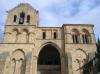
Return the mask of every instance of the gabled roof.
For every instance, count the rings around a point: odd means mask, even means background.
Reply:
[[[19,7],[23,6],[27,6],[35,11],[37,11],[37,10],[33,8],[30,4],[26,3],[21,3],[19,4],[15,7],[12,9],[6,12],[8,12],[8,13],[14,10]]]

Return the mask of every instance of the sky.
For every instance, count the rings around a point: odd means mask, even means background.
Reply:
[[[53,26],[53,27],[57,26],[57,27],[61,26],[66,23],[67,24],[94,24],[94,29],[96,36],[96,38],[100,38],[100,0],[1,0],[0,3],[0,40],[2,40],[3,33],[4,29],[4,27],[7,17],[7,12],[5,11],[8,11],[16,6],[21,3],[28,3],[32,6],[37,10],[39,10],[40,24],[40,26]]]

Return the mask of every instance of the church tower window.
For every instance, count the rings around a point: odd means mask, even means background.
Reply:
[[[46,32],[43,32],[43,39],[47,38],[46,37]]]
[[[89,42],[89,36],[85,34],[82,35],[83,43],[84,44],[88,44]]]
[[[27,15],[27,23],[31,22],[30,21],[30,15]]]
[[[80,42],[79,43],[80,40],[79,35],[79,31],[77,29],[73,29],[72,32],[72,39],[74,44],[79,44]]]
[[[16,22],[17,20],[17,16],[15,14],[14,17],[13,22]]]
[[[25,17],[25,13],[23,11],[21,14],[20,12],[19,24],[23,24],[24,22]]]
[[[89,32],[87,31],[89,30],[83,29],[82,40],[83,40],[83,44],[87,44],[91,43],[91,37]]]
[[[73,34],[72,36],[73,40],[73,43],[78,44],[78,42],[79,44],[78,35]]]
[[[57,37],[57,33],[55,31],[54,33],[54,39],[58,38]]]

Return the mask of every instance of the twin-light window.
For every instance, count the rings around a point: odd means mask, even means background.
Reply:
[[[28,23],[30,22],[30,15],[27,15],[27,16],[25,15],[25,13],[23,12],[21,12],[19,17],[17,15],[14,15],[14,19],[13,19],[13,22],[17,22],[17,20],[19,20],[19,24],[24,24],[26,18],[26,21]],[[26,16],[26,17],[25,17]]]
[[[53,39],[57,39],[57,32],[54,32],[53,35]],[[43,32],[42,35],[43,39],[46,39],[46,32]]]

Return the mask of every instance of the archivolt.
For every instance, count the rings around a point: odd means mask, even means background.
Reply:
[[[38,57],[39,53],[43,47],[49,44],[55,47],[55,49],[56,47],[59,52],[61,57],[62,56],[64,55],[64,51],[62,50],[60,50],[62,49],[58,47],[58,45],[52,42],[47,42],[43,44],[39,47],[39,50],[37,54]]]

